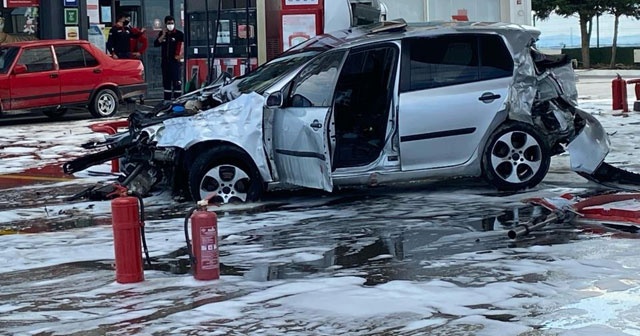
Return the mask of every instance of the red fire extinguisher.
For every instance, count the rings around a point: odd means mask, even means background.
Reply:
[[[190,210],[185,219],[184,229],[187,246],[187,250],[190,255],[193,274],[194,278],[198,280],[214,280],[219,279],[220,274],[219,261],[219,251],[217,225],[217,216],[215,212],[207,211],[208,199],[198,201],[198,205]],[[193,244],[190,243],[188,228],[189,219],[191,222],[191,233]]]
[[[629,111],[628,107],[627,96],[626,82],[618,73],[617,76],[612,82],[612,110],[623,110],[624,113]]]
[[[139,210],[138,198],[133,196],[128,195],[127,189],[121,186],[116,186],[117,197],[111,201],[112,217],[116,271],[116,281],[119,283],[131,283],[140,282],[144,280],[141,243],[141,225]]]

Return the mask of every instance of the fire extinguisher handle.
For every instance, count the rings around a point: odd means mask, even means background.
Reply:
[[[187,252],[190,261],[192,266],[196,264],[197,261],[192,251],[192,247],[190,238],[189,237],[189,230],[188,232],[189,221],[191,217],[196,210],[198,210],[199,206],[194,206],[188,211],[185,217],[184,226],[184,232],[186,244]]]
[[[204,209],[209,205],[209,202],[210,200],[218,195],[216,192],[213,192],[209,194],[203,199],[197,202],[197,206],[198,206]]]
[[[107,198],[116,197],[124,197],[128,195],[128,191],[126,187],[118,183],[114,183],[113,185],[114,189],[115,190],[110,193],[109,192],[106,196]]]

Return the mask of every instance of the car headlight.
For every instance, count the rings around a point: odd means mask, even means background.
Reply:
[[[150,142],[155,142],[161,137],[164,130],[164,126],[163,124],[159,124],[159,125],[150,126],[145,128],[141,131],[141,138],[147,138],[149,143]]]
[[[164,133],[166,127],[162,126],[156,131],[154,138],[152,139],[157,142],[158,141],[160,140]]]

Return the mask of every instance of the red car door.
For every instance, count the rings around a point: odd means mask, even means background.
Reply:
[[[54,46],[56,56],[58,61],[61,91],[61,103],[64,104],[82,102],[88,102],[92,90],[100,84],[102,73],[97,60],[83,45],[62,45]]]
[[[26,65],[26,72],[12,74],[10,80],[10,109],[13,110],[55,106],[60,104],[60,82],[58,72],[55,65],[51,46],[44,46],[40,47],[32,47],[23,49],[15,65]]]

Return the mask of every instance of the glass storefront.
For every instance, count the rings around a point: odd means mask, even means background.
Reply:
[[[10,1],[7,2],[7,7],[0,7],[0,44],[25,40],[31,40],[39,38],[39,7],[9,7],[13,3]]]
[[[95,20],[99,19],[99,22],[91,23],[100,27],[104,27],[104,37],[108,36],[108,31],[113,25],[118,14],[125,13],[131,18],[131,27],[145,28],[145,36],[147,37],[148,47],[146,51],[142,56],[142,61],[145,68],[145,74],[148,87],[148,92],[147,96],[151,98],[156,98],[162,95],[163,90],[161,72],[161,49],[153,46],[155,40],[164,27],[164,19],[167,15],[171,15],[175,18],[176,24],[176,28],[184,32],[183,21],[183,14],[181,11],[183,0],[88,0],[88,6],[97,9],[93,16]],[[91,12],[88,17],[92,17]]]
[[[143,60],[145,67],[148,86],[148,96],[152,97],[160,95],[163,91],[161,72],[161,51],[159,47],[154,47],[153,44],[158,35],[164,27],[164,17],[171,14],[175,19],[176,23],[176,29],[184,31],[179,13],[175,13],[171,11],[173,1],[167,0],[144,0],[144,7],[142,8],[143,26],[146,30],[149,46]]]

